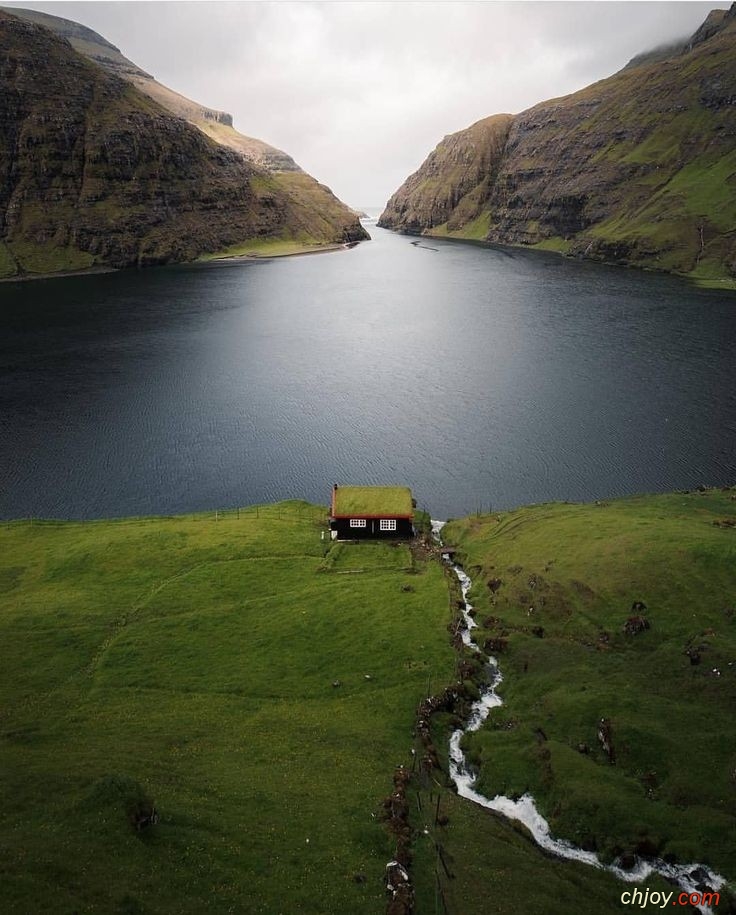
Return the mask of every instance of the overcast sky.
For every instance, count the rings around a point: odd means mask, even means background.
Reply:
[[[126,56],[168,86],[201,103],[232,113],[236,129],[286,150],[304,168],[352,206],[381,206],[443,137],[495,112],[518,112],[542,100],[571,92],[618,70],[635,54],[694,32],[711,8],[728,8],[729,2],[496,2],[259,2],[96,2],[25,2],[12,4],[51,13],[86,24],[115,44]]]

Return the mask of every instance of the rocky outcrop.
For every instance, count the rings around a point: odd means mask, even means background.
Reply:
[[[651,267],[706,278],[736,276],[736,11],[726,11],[715,11],[689,41],[636,59],[617,74],[569,96],[544,102],[518,115],[487,119],[442,141],[417,172],[392,196],[378,224],[409,233],[475,238],[506,244],[535,245],[608,262]]]
[[[478,122],[460,133],[445,137],[417,172],[411,176],[389,201],[379,221],[380,226],[418,233],[441,226],[459,230],[471,224],[484,210],[499,170],[513,118],[510,114],[494,115]]]
[[[178,262],[236,247],[254,239],[297,239],[319,244],[348,242],[367,237],[355,216],[326,189],[302,172],[288,177],[303,182],[298,194],[283,189],[275,176],[231,148],[213,141],[196,127],[162,107],[125,80],[77,53],[67,40],[34,23],[0,12],[0,276],[47,273],[100,265],[117,267]]]

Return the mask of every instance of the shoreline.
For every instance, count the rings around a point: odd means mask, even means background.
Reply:
[[[93,267],[70,271],[62,271],[51,273],[23,274],[0,278],[0,283],[5,283],[28,282],[36,280],[52,279],[64,277],[79,276],[114,273],[126,268],[119,268],[100,266],[91,266]]]
[[[256,260],[265,260],[290,257],[299,257],[317,254],[332,253],[344,250],[349,250],[361,243],[359,240],[355,242],[339,243],[321,246],[302,246],[297,250],[281,252],[276,251],[272,253],[260,253],[256,252],[225,255],[208,255],[201,257],[194,261],[182,263],[195,264],[232,263],[245,262]]]
[[[179,519],[191,519],[217,514],[222,516],[252,509],[264,509],[272,506],[291,502],[316,506],[328,513],[329,506],[310,501],[302,497],[292,497],[246,504],[236,504],[187,510],[183,509],[170,512],[157,512],[152,509],[150,513],[91,516],[20,515],[4,517],[0,513],[0,527],[21,524],[53,525],[146,522]],[[709,483],[693,488],[670,488],[665,490],[628,492],[624,494],[591,496],[585,499],[572,501],[557,499],[525,503],[504,507],[499,507],[480,515],[503,513],[559,506],[584,506],[589,505],[606,506],[611,503],[638,500],[645,500],[666,496],[704,495],[720,492],[736,492],[736,477],[726,483]],[[462,511],[449,519],[456,521],[479,516],[478,511]]]
[[[80,276],[99,275],[121,272],[125,270],[144,270],[157,267],[185,266],[215,264],[226,264],[305,256],[316,254],[333,253],[343,250],[350,250],[368,238],[352,242],[337,243],[321,246],[296,246],[298,250],[268,253],[242,253],[227,255],[204,255],[194,260],[152,265],[145,267],[133,265],[125,267],[113,267],[98,265],[83,269],[50,273],[24,274],[5,277],[0,277],[0,284],[9,283],[29,282],[37,280],[55,279]]]
[[[511,251],[537,252],[551,254],[567,260],[578,260],[584,262],[663,276],[676,277],[699,289],[716,290],[733,293],[736,289],[736,278],[704,278],[652,266],[622,263],[591,258],[562,251],[552,247],[543,247],[510,242],[503,243],[490,240],[438,234],[430,232],[413,232],[402,229],[378,225],[378,227],[395,234],[410,238],[429,239],[473,246],[497,251],[512,258]]]

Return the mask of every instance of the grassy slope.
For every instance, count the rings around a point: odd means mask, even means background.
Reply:
[[[363,239],[369,239],[369,235],[357,221],[351,228],[344,204],[335,197],[330,190],[305,173],[294,171],[284,171],[259,176],[251,181],[251,187],[258,198],[268,206],[275,199],[280,199],[285,207],[287,225],[275,236],[251,238],[227,248],[200,256],[199,260],[207,261],[216,259],[245,256],[264,257],[279,257],[331,249],[342,245],[346,239],[346,230],[354,239],[360,234]]]
[[[453,680],[454,659],[447,640],[447,590],[439,565],[413,560],[405,547],[379,543],[327,545],[319,537],[325,510],[294,502],[222,515],[91,523],[10,523],[0,527],[0,763],[6,786],[0,824],[0,866],[6,911],[93,912],[383,912],[382,873],[394,847],[376,816],[395,764],[409,762],[414,712],[419,697]],[[455,522],[448,528],[482,576],[504,578],[494,611],[508,622],[510,650],[503,658],[507,706],[493,720],[515,721],[514,729],[485,729],[468,748],[476,760],[484,759],[484,789],[535,790],[543,805],[553,802],[555,828],[579,839],[599,828],[609,837],[626,832],[634,815],[646,825],[656,821],[664,850],[707,860],[732,876],[733,762],[733,625],[723,614],[722,594],[733,593],[733,531],[710,524],[734,512],[727,494],[625,500],[605,506],[541,506],[502,516]],[[455,797],[439,774],[409,787],[416,837],[413,870],[419,912],[442,911],[436,880],[452,914],[499,913],[594,911],[599,915],[620,911],[621,885],[607,873],[545,857],[513,826]],[[126,822],[120,796],[131,783],[155,798],[162,820],[150,833],[135,834]],[[645,599],[654,628],[628,644],[616,630],[632,599]],[[594,741],[598,715],[612,717],[619,758],[616,769],[603,764]],[[536,619],[547,631],[542,641],[514,628],[528,622],[516,607],[534,569]],[[680,646],[712,624],[702,665],[691,669]],[[650,799],[637,776],[643,752],[659,777]],[[600,626],[611,618],[611,648],[595,651]],[[538,725],[547,732],[551,760],[545,761],[532,731]],[[436,744],[446,755],[446,715],[435,722]],[[475,602],[488,611],[490,591],[480,583]],[[569,749],[577,739],[590,742],[589,758]],[[717,681],[705,672],[718,663],[724,672]],[[437,795],[446,825],[434,823]],[[591,791],[607,800],[595,810]],[[437,859],[438,843],[452,879]]]
[[[604,871],[544,856],[521,830],[475,805],[468,803],[449,790],[440,790],[440,815],[449,819],[446,826],[434,826],[438,789],[434,784],[432,792],[422,791],[422,814],[416,818],[416,824],[429,832],[417,839],[418,851],[414,866],[418,915],[443,913],[442,898],[450,915],[533,915],[568,915],[579,912],[589,912],[595,915],[621,915],[620,895],[627,886]],[[671,890],[661,878],[651,877],[646,882],[650,889]],[[442,859],[438,859],[436,845],[442,849]]]
[[[374,814],[390,789],[393,764],[408,757],[415,708],[430,675],[444,681],[454,665],[446,631],[448,596],[439,566],[413,567],[407,547],[382,544],[340,545],[324,564],[319,519],[326,513],[302,503],[288,503],[215,521],[202,517],[85,524],[8,524],[0,530],[2,708],[0,754],[5,786],[0,832],[5,912],[376,912],[383,908],[382,873],[393,847]],[[138,782],[160,807],[161,822],[149,835],[132,833],[120,805],[117,786],[124,777]],[[364,574],[337,574],[359,567]]]
[[[533,792],[555,832],[608,856],[635,849],[707,863],[736,881],[736,529],[713,524],[735,516],[734,490],[634,498],[594,505],[549,504],[454,522],[446,528],[446,541],[459,543],[462,560],[475,581],[471,597],[483,627],[478,638],[506,638],[509,646],[499,657],[506,680],[500,689],[506,703],[467,744],[467,753],[481,769],[480,788],[485,794]],[[633,637],[622,632],[634,601],[644,601],[651,629]],[[601,718],[611,719],[616,765],[610,765],[597,741],[597,724]],[[702,662],[693,666],[685,652],[689,648],[698,651]],[[534,636],[532,627],[543,627],[543,637]]]
[[[378,224],[390,228],[403,228],[423,234],[485,240],[488,234],[491,216],[485,207],[501,160],[513,117],[508,114],[499,114],[481,120],[462,131],[445,137],[437,146],[417,172],[410,176],[388,202]]]

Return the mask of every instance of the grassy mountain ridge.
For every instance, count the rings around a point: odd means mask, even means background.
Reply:
[[[216,252],[260,250],[267,241],[311,247],[366,238],[357,218],[326,189],[302,172],[284,173],[283,179],[232,149],[212,140],[196,127],[167,110],[128,82],[74,51],[67,40],[34,23],[0,11],[0,276],[32,275],[102,266],[118,267],[185,261]]]
[[[446,139],[390,199],[378,224],[411,233],[485,239],[493,242],[538,246],[604,261],[667,270],[702,280],[731,282],[736,275],[736,16],[733,10],[712,16],[688,43],[636,59],[618,73],[569,96],[541,103],[510,119],[505,145],[491,156],[493,167],[481,170],[474,186],[441,161],[448,146],[471,161],[478,158],[477,124]],[[449,212],[436,206],[437,195],[454,202]]]

